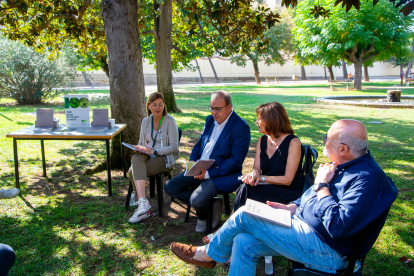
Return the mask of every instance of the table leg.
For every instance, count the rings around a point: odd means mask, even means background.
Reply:
[[[110,148],[110,140],[106,140],[107,159],[107,169],[108,187],[108,192],[109,196],[112,196],[112,191],[111,174],[111,165]]]
[[[126,175],[125,155],[125,150],[123,148],[123,144],[122,146],[123,140],[123,131],[120,132],[121,144],[121,151],[122,163],[124,174],[124,178],[128,177]]]
[[[43,176],[46,177],[47,177],[46,171],[45,156],[44,145],[44,141],[43,139],[39,140],[41,141],[41,148],[42,158],[43,172]]]
[[[13,138],[13,147],[14,155],[15,173],[15,187],[19,189],[20,189],[19,180],[19,174],[18,161],[18,157],[17,142],[16,138]]]

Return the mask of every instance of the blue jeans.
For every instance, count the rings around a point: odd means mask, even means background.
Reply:
[[[234,214],[227,221],[214,236],[206,248],[208,256],[217,262],[224,263],[231,257],[231,262],[229,275],[255,275],[257,262],[258,258],[264,256],[284,256],[290,259],[303,264],[307,267],[320,271],[333,274],[338,270],[344,269],[347,265],[348,261],[338,253],[319,239],[312,229],[304,222],[299,219],[294,215],[292,218],[292,227],[288,228],[254,217],[244,213],[244,205]]]
[[[4,276],[7,275],[15,260],[15,254],[12,248],[9,246],[5,244],[1,244],[0,242],[0,276]]]

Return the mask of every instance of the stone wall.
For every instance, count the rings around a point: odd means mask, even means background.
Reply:
[[[254,81],[254,72],[252,62],[248,61],[246,67],[240,67],[235,64],[231,64],[229,60],[217,57],[212,59],[218,77],[221,82],[242,81]],[[266,77],[277,77],[280,79],[292,79],[292,75],[298,75],[300,80],[301,73],[300,66],[294,63],[293,60],[287,60],[283,66],[276,64],[268,66],[261,62],[259,64],[259,72],[261,78],[264,82]],[[374,67],[368,68],[370,77],[377,77],[390,76],[399,77],[399,67],[394,68],[389,62],[375,62]],[[174,83],[200,83],[200,79],[198,70],[194,72],[185,70],[173,74]],[[198,61],[203,78],[205,82],[215,82],[214,75],[208,59],[203,58],[199,58]],[[109,80],[103,71],[87,71],[93,86],[109,86]],[[154,67],[144,60],[143,64],[144,70],[144,77],[145,83],[151,85],[156,84],[156,77]],[[317,66],[306,66],[305,68],[307,79],[323,79],[325,75],[323,67]],[[85,86],[86,84],[80,72],[75,80],[75,86]],[[341,67],[333,67],[334,75],[339,79],[343,77]],[[354,74],[355,71],[353,65],[347,66],[347,72]],[[327,72],[329,78],[328,69]]]

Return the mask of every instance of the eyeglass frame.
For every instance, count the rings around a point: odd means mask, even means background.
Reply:
[[[210,111],[211,113],[213,110],[216,111],[218,113],[220,113],[222,109],[228,106],[228,105],[223,106],[225,107],[214,107],[208,106],[208,108]]]
[[[327,141],[335,142],[346,146],[348,147],[349,150],[350,148],[347,144],[340,142],[333,141],[328,139],[327,136],[327,132],[323,137],[323,142],[325,145]]]

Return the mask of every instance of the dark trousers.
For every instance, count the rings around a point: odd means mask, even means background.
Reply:
[[[184,176],[184,173],[181,173],[165,183],[164,186],[164,191],[169,195],[180,200],[181,201],[192,206],[196,210],[197,216],[199,220],[206,220],[208,212],[208,204],[209,200],[214,198],[217,194],[218,190],[211,179],[201,181],[189,176]]]
[[[5,244],[1,244],[0,242],[0,276],[6,276],[9,272],[9,271],[13,264],[15,260],[15,254],[12,248],[9,246]]]

